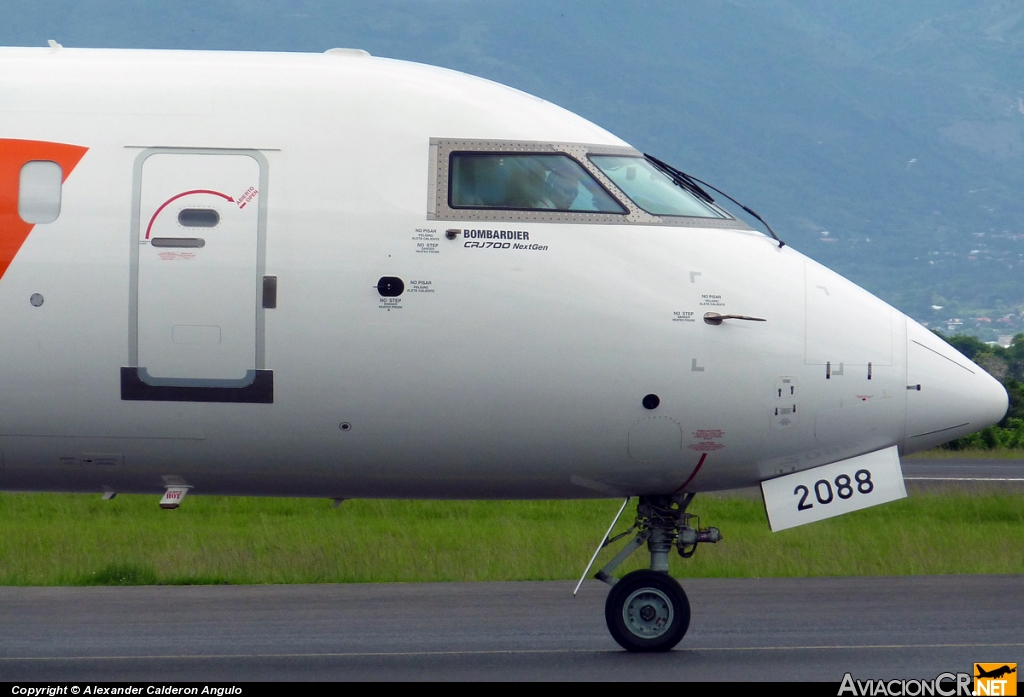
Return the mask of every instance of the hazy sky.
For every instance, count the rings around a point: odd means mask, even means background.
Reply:
[[[1018,272],[1005,259],[1018,253],[1008,242],[989,242],[994,234],[1011,238],[1024,214],[1024,42],[1024,10],[1008,0],[859,0],[854,3],[799,0],[381,0],[366,3],[338,0],[147,0],[4,0],[0,5],[0,45],[43,45],[52,38],[69,47],[100,47],[320,51],[339,46],[364,48],[375,55],[437,64],[493,79],[553,101],[592,120],[634,144],[724,188],[762,213],[792,245],[842,272],[908,312],[930,307],[935,295],[981,307],[1024,300]],[[985,233],[992,267],[960,263],[977,244],[976,234]],[[913,265],[939,251],[939,264]],[[823,230],[837,243],[820,244]]]

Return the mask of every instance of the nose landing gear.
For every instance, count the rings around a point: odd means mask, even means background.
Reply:
[[[684,637],[690,623],[690,606],[687,596],[677,581],[668,575],[668,555],[673,544],[683,558],[691,558],[700,542],[715,543],[722,538],[717,528],[700,528],[689,525],[692,519],[699,527],[699,521],[695,515],[685,512],[694,494],[675,496],[643,496],[639,498],[636,518],[629,530],[610,538],[611,531],[629,500],[627,499],[583,575],[587,576],[599,550],[637,530],[636,535],[595,577],[612,586],[605,607],[606,622],[613,637],[623,648],[633,652],[669,651]],[[617,580],[610,573],[645,542],[651,554],[650,569],[634,571]]]

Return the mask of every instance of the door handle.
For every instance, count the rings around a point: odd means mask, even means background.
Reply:
[[[155,237],[150,240],[150,244],[154,247],[185,248],[201,248],[205,246],[205,240],[202,238],[187,238],[165,237]]]
[[[277,307],[277,276],[265,275],[263,278],[263,288],[262,307],[266,309],[273,309]]]
[[[703,318],[705,323],[711,325],[721,325],[725,319],[730,319],[761,322],[765,322],[767,319],[749,316],[729,314],[730,315],[722,315],[718,313],[710,312],[704,314]]]

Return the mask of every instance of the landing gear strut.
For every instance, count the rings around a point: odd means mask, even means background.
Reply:
[[[669,651],[682,639],[688,629],[690,618],[690,606],[685,593],[677,581],[668,575],[668,555],[674,545],[681,557],[688,558],[694,554],[699,543],[716,543],[722,538],[717,528],[699,528],[698,517],[685,511],[695,494],[685,494],[674,496],[640,496],[637,508],[637,516],[631,528],[611,538],[611,531],[629,500],[627,499],[584,573],[585,578],[600,550],[636,530],[636,535],[595,577],[612,586],[605,607],[606,622],[613,637],[623,648],[635,652]],[[612,571],[646,542],[651,555],[650,569],[634,571],[619,579],[612,576]]]

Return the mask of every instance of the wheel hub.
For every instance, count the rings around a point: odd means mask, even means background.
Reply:
[[[664,593],[655,588],[641,588],[629,595],[623,605],[622,613],[624,622],[629,631],[635,635],[647,639],[655,638],[665,633],[671,625],[674,618],[674,612],[672,603]]]

